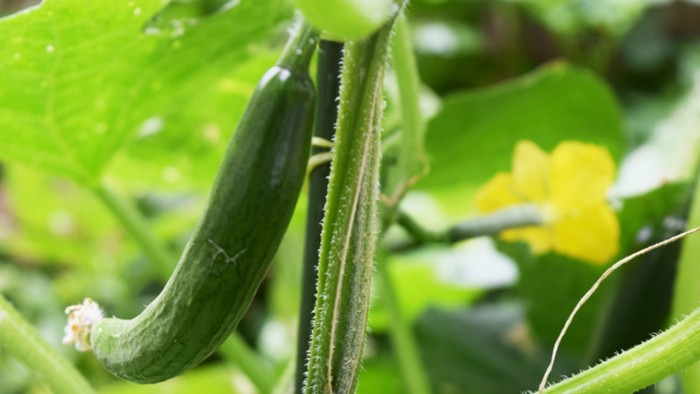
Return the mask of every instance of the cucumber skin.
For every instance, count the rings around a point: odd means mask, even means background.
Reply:
[[[206,359],[233,331],[249,306],[289,225],[305,176],[314,124],[315,90],[307,71],[295,72],[276,65],[263,76],[228,147],[212,188],[207,206],[172,276],[159,296],[138,316],[131,320],[111,318],[102,320],[92,328],[91,345],[96,356],[106,369],[120,378],[142,384],[161,382],[186,372]]]

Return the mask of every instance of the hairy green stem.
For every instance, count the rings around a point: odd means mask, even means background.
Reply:
[[[316,291],[317,275],[323,216],[330,171],[330,163],[317,165],[309,174],[309,195],[307,212],[303,266],[302,291],[299,315],[295,385],[295,393],[302,394],[311,336]],[[337,42],[322,40],[319,45],[318,56],[317,89],[318,95],[315,131],[315,136],[330,141],[334,139],[338,110],[337,99],[339,94],[343,44]],[[318,147],[313,148],[313,155],[328,152],[328,148]]]
[[[161,278],[168,280],[178,259],[171,255],[153,235],[146,222],[133,203],[128,202],[114,190],[105,185],[101,185],[93,190],[95,194],[113,214],[132,237],[142,248],[147,256],[156,267]],[[272,373],[264,365],[255,351],[251,349],[235,330],[228,339],[221,345],[220,349],[224,356],[240,368],[256,386],[262,394],[268,394],[272,391],[273,385]]]
[[[397,223],[405,229],[413,239],[389,246],[393,252],[403,252],[411,250],[428,243],[436,243],[451,244],[475,237],[495,234],[511,228],[542,225],[543,221],[542,216],[537,207],[531,204],[523,204],[492,212],[488,214],[465,221],[442,231],[436,231],[425,228],[406,212],[401,210],[398,211]]]
[[[674,290],[673,307],[673,316],[678,318],[693,311],[700,302],[700,260],[700,238],[692,237],[683,241],[679,259]],[[695,363],[680,374],[681,383],[686,394],[700,394],[700,363]],[[687,225],[688,229],[700,226],[700,182],[696,182],[692,204]]]
[[[700,359],[700,308],[666,331],[639,345],[585,371],[545,389],[543,394],[630,394],[644,388],[688,367]]]
[[[420,81],[410,33],[410,28],[404,14],[397,18],[394,38],[392,42],[392,67],[396,74],[399,93],[399,103],[401,111],[401,137],[395,164],[392,168],[388,169],[388,175],[382,186],[382,193],[388,197],[387,211],[383,216],[387,218],[391,218],[396,207],[407,190],[427,170],[427,160],[424,150],[424,141],[425,123],[420,111]]]
[[[399,300],[389,272],[387,257],[389,251],[384,248],[379,248],[377,255],[377,281],[376,285],[383,303],[389,313],[389,326],[391,339],[406,386],[408,394],[431,394],[431,388],[412,328],[408,323],[402,313]]]
[[[419,99],[419,89],[420,83],[410,30],[406,17],[402,14],[397,17],[391,46],[392,54],[391,65],[397,77],[401,118],[401,129],[399,133],[394,134],[394,145],[387,141],[383,148],[390,159],[386,161],[389,165],[383,168],[382,194],[384,203],[381,208],[380,220],[382,229],[386,229],[395,219],[399,203],[406,192],[427,170],[427,161],[424,151],[424,121],[421,115]],[[401,313],[400,303],[386,266],[386,250],[381,250],[377,260],[377,288],[386,302],[390,317],[390,334],[394,352],[397,356],[406,387],[410,394],[430,394],[431,388],[423,366],[412,330]]]
[[[381,115],[383,111],[383,81],[391,31],[393,21],[365,40],[347,43],[345,47],[341,83],[339,114],[322,236],[314,323],[306,387],[306,394],[354,393],[364,343],[374,251],[379,161],[381,145]]]
[[[42,339],[36,329],[20,315],[18,311],[0,294],[0,343],[15,357],[42,380],[54,394],[94,394],[95,392],[82,375],[77,371],[73,365]]]

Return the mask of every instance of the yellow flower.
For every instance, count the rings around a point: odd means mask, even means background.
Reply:
[[[520,141],[515,148],[512,173],[499,173],[481,188],[477,196],[477,207],[480,212],[486,213],[519,204],[535,203],[544,217],[544,225],[505,230],[500,234],[500,238],[507,241],[523,241],[529,244],[534,253],[543,254],[552,251],[592,263],[604,264],[617,254],[619,247],[619,223],[617,217],[607,202],[605,194],[614,181],[615,165],[608,151],[595,145],[573,141],[561,142],[549,156],[531,141]]]

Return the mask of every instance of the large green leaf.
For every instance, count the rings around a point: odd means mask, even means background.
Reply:
[[[4,19],[0,21],[0,110],[0,158],[34,164],[85,184],[97,183],[105,166],[127,138],[139,129],[148,128],[147,120],[186,106],[197,93],[217,82],[232,67],[250,58],[256,52],[255,45],[268,37],[273,29],[291,13],[283,0],[270,0],[263,4],[255,0],[240,0],[226,10],[194,23],[176,22],[167,31],[144,25],[164,4],[159,0],[107,1],[47,0],[40,6]]]
[[[595,265],[552,253],[539,256],[533,255],[526,244],[499,242],[499,248],[518,263],[520,278],[516,287],[520,296],[525,300],[527,320],[535,337],[546,346],[553,346],[567,318],[579,300],[600,276],[606,267]],[[602,285],[577,314],[561,345],[563,353],[583,357],[593,335],[600,310],[613,282],[609,280]]]
[[[539,346],[529,335],[520,305],[514,304],[485,304],[469,310],[453,313],[437,310],[429,310],[417,322],[417,337],[420,344],[426,368],[429,372],[435,394],[469,393],[474,394],[502,394],[523,392],[536,389],[549,359],[549,348]],[[560,380],[561,376],[577,371],[576,363],[564,355],[559,355],[551,380]]]
[[[158,189],[167,190],[207,191],[210,187],[228,143],[256,85],[262,76],[277,60],[278,52],[261,52],[243,63],[222,74],[216,82],[193,92],[186,103],[170,106],[147,120],[139,132],[126,142],[122,150],[118,152],[106,171],[107,176],[116,180],[121,185],[137,191]]]
[[[561,63],[556,63],[540,69],[527,76],[489,88],[456,94],[446,99],[439,113],[429,122],[426,143],[431,165],[431,173],[419,183],[418,187],[432,191],[454,213],[468,213],[471,209],[473,192],[499,171],[510,171],[513,150],[517,142],[524,139],[533,141],[546,151],[550,151],[562,140],[576,140],[598,144],[607,147],[615,158],[619,159],[623,146],[623,139],[620,110],[610,90],[605,83],[588,71]]]

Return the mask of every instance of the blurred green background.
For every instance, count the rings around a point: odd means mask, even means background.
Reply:
[[[276,61],[292,21],[293,9],[286,0],[202,0],[174,1],[144,0],[127,2],[47,0],[38,11],[0,19],[0,290],[55,348],[75,363],[101,393],[255,393],[255,387],[228,357],[218,353],[185,376],[150,387],[121,382],[102,369],[93,356],[61,344],[66,307],[91,296],[111,315],[134,317],[158,294],[164,282],[158,271],[89,188],[105,182],[129,197],[174,256],[180,254],[194,226],[226,144],[260,76]],[[681,231],[685,227],[700,134],[700,38],[700,2],[656,0],[413,0],[408,12],[422,83],[421,107],[427,122],[426,147],[432,170],[408,195],[402,206],[430,228],[442,228],[474,216],[474,192],[497,172],[510,170],[513,148],[518,140],[530,139],[549,152],[562,140],[579,140],[607,147],[618,164],[618,180],[609,194],[622,226],[620,256]],[[449,247],[434,246],[390,257],[389,266],[403,310],[414,328],[435,393],[506,394],[536,388],[554,340],[573,305],[605,268],[553,254],[533,256],[526,246],[482,238]],[[578,316],[563,344],[563,353],[551,378],[555,380],[642,341],[666,326],[679,245],[672,245],[632,263],[605,285]],[[281,377],[294,358],[306,200],[303,194],[291,225],[266,279],[238,331],[260,354],[271,377]],[[388,337],[388,318],[382,297],[372,298],[369,336],[358,393],[406,393]],[[0,394],[45,393],[49,390],[0,347]],[[390,70],[387,77],[384,128],[387,138],[400,126],[396,81]],[[0,0],[0,15],[11,15],[36,2]],[[674,377],[649,390],[667,394],[680,391]],[[389,238],[406,237],[400,228],[391,228]]]

